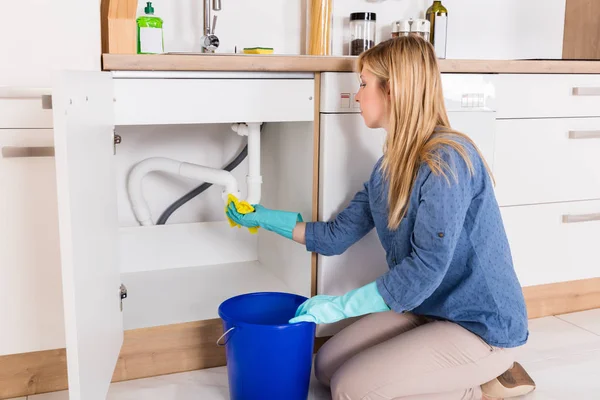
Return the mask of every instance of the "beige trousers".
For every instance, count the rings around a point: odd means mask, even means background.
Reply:
[[[315,375],[320,382],[331,387],[333,400],[371,400],[396,399],[427,400],[482,399],[480,385],[495,378],[510,368],[514,360],[511,351],[490,346],[478,336],[454,323],[442,321],[434,321],[409,313],[400,314],[391,311],[368,315],[343,330],[328,340],[318,352],[315,361]]]

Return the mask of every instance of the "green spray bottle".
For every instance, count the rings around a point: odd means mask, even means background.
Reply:
[[[147,2],[144,9],[145,15],[137,18],[137,23],[138,43],[137,50],[138,54],[157,54],[164,53],[163,25],[163,21],[161,18],[154,16],[154,9],[151,2]]]

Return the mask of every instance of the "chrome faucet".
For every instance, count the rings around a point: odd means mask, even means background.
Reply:
[[[204,18],[203,35],[201,39],[202,47],[202,52],[207,53],[214,53],[218,47],[220,43],[219,38],[215,34],[215,30],[217,19],[217,15],[214,15],[211,26],[211,0],[204,0]],[[212,0],[212,10],[217,11],[221,11],[221,0]]]

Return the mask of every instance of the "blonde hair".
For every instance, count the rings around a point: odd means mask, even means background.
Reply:
[[[426,162],[434,174],[444,176],[449,183],[447,171],[457,180],[452,170],[442,158],[441,151],[446,145],[455,150],[466,163],[471,174],[473,174],[473,164],[466,149],[457,139],[461,139],[471,144],[479,152],[472,140],[464,134],[454,130],[450,126],[444,101],[440,73],[435,50],[429,42],[414,35],[387,40],[366,51],[359,56],[357,65],[359,74],[365,68],[378,78],[381,89],[389,93],[389,125],[381,168],[389,183],[388,202],[388,229],[393,230],[397,229],[406,212],[412,188],[421,164]],[[482,158],[487,170],[491,174],[487,165]]]

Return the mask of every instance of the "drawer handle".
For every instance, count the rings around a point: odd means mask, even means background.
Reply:
[[[26,147],[6,146],[2,148],[2,158],[23,158],[46,157],[54,157],[55,153],[54,147]]]
[[[595,221],[600,221],[600,213],[595,213],[597,214],[593,214],[571,215],[563,215],[562,218],[563,223],[577,223]]]
[[[569,136],[568,134],[569,139],[600,139],[600,130],[596,130],[598,131],[569,131]]]
[[[572,90],[572,94],[575,96],[600,96],[600,87],[574,87]]]
[[[51,95],[51,89],[38,88],[18,87],[0,87],[0,98],[5,99],[33,99],[40,98],[45,95]]]
[[[52,98],[50,89],[38,88],[16,87],[0,87],[0,99],[11,99],[24,100],[31,99],[41,99],[42,103],[42,109],[46,109],[48,110],[52,109]]]

